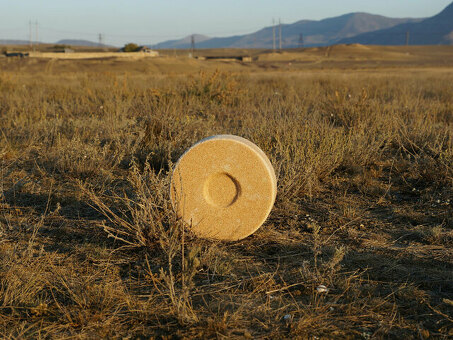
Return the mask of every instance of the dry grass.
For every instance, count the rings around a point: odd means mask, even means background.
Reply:
[[[452,336],[453,246],[453,71],[448,68],[434,70],[412,69],[360,71],[346,70],[293,72],[272,62],[249,66],[236,63],[226,66],[227,73],[208,69],[224,64],[211,62],[202,73],[192,73],[202,63],[188,62],[187,73],[151,72],[147,62],[121,63],[110,61],[113,70],[106,72],[107,64],[75,62],[82,71],[63,70],[63,64],[3,61],[0,76],[0,168],[1,172],[0,239],[0,338],[315,338],[447,338]],[[277,172],[279,186],[276,205],[265,225],[249,238],[232,244],[195,239],[174,215],[169,202],[169,175],[173,164],[186,148],[203,137],[219,133],[237,134],[252,140],[268,154]],[[318,293],[317,286],[325,285],[330,291]]]

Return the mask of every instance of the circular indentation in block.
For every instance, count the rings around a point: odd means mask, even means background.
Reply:
[[[194,233],[201,237],[224,240],[237,240],[247,237],[258,229],[266,219],[271,210],[275,200],[277,190],[275,173],[269,160],[262,150],[251,142],[241,137],[229,135],[217,135],[202,140],[186,151],[176,163],[171,182],[171,200],[176,212],[192,229]]]
[[[204,197],[207,202],[213,206],[221,208],[225,208],[232,205],[237,199],[239,195],[240,191],[240,186],[236,179],[227,173],[217,173],[212,175],[205,181],[204,192]]]

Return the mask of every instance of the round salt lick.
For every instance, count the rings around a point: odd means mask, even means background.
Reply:
[[[263,151],[256,145],[244,138],[232,135],[217,135],[203,139],[185,152],[178,161],[173,172],[170,189],[172,203],[177,213],[191,228],[195,234],[203,238],[234,241],[245,238],[253,233],[263,224],[270,212],[276,198],[277,186],[275,172],[269,160]]]

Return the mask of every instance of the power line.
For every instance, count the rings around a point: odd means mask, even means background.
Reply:
[[[153,34],[142,35],[134,34],[127,35],[123,34],[111,34],[107,32],[109,37],[116,38],[127,38],[129,39],[134,38],[138,39],[143,38],[179,38],[185,34],[163,34],[159,35]],[[86,32],[66,30],[57,29],[50,27],[40,25],[40,29],[57,33],[71,34],[91,36],[98,37],[99,33]],[[210,32],[206,34],[210,36],[220,34],[220,35],[229,34],[235,34],[239,33],[246,34],[250,34],[245,32],[264,28],[261,26],[257,26],[245,29],[228,31],[222,31]]]

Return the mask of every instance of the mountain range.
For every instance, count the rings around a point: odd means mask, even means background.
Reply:
[[[388,28],[364,33],[351,37],[339,40],[339,43],[357,43],[371,45],[403,45],[406,41],[412,45],[426,45],[453,44],[453,2],[440,13],[430,18],[417,22],[408,22]]]
[[[311,20],[303,20],[290,24],[281,24],[282,48],[321,46],[336,44],[351,43],[385,45],[403,45],[407,43],[414,45],[453,44],[453,2],[440,13],[430,18],[393,18],[365,13],[351,13],[340,16],[317,21]],[[194,34],[195,48],[273,48],[273,31],[275,30],[277,48],[279,44],[279,27],[270,26],[253,33],[249,34],[226,37],[208,37]],[[182,39],[166,41],[149,47],[158,49],[191,48],[191,35]]]
[[[23,40],[4,39],[3,39],[0,39],[0,45],[25,45],[29,44],[29,41]]]
[[[63,45],[76,46],[95,47],[113,47],[111,46],[94,42],[86,40],[74,39],[64,39],[57,42],[56,41],[56,45]]]
[[[287,48],[298,47],[300,38],[302,33],[304,46],[322,46],[334,44],[341,39],[351,37],[363,33],[388,28],[404,23],[418,22],[423,19],[397,18],[390,18],[378,15],[374,15],[366,13],[351,13],[340,16],[317,21],[311,20],[304,20],[298,21],[292,24],[281,24],[282,44],[282,48]],[[276,41],[278,47],[279,27],[269,26],[250,34],[227,37],[216,38],[210,38],[203,36],[203,40],[199,41],[195,35],[195,42],[196,48],[273,48],[273,32],[275,29]],[[191,35],[180,40],[174,40],[163,42],[152,47],[162,49],[171,48],[191,48]]]

